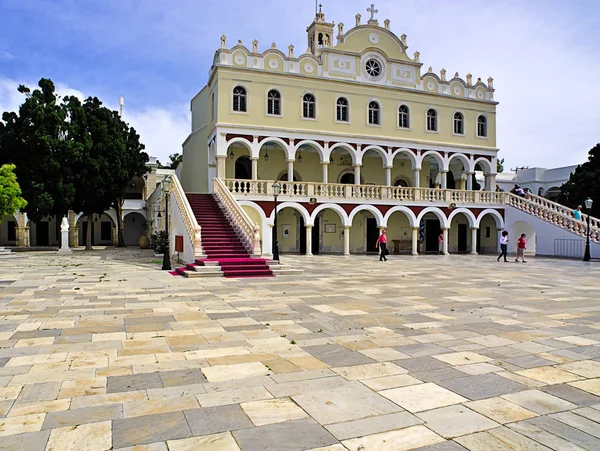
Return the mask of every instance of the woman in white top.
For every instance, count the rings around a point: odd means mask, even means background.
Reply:
[[[504,261],[508,263],[507,257],[508,241],[508,233],[507,231],[503,231],[501,235],[500,242],[501,249],[501,253],[497,259],[498,263],[502,257],[504,257]]]

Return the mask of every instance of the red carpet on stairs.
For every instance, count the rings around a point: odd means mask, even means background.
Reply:
[[[196,265],[203,265],[207,262],[217,262],[225,277],[268,277],[274,275],[267,264],[267,260],[259,258],[251,258],[244,246],[236,234],[233,227],[211,194],[186,194],[191,207],[200,226],[203,250],[207,257],[205,260],[196,260]]]

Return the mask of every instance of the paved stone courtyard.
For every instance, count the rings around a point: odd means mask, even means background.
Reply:
[[[393,256],[386,264],[373,257],[316,257],[284,256],[284,262],[305,269],[303,276],[262,279],[188,279],[167,275],[151,253],[129,250],[71,254],[31,253],[0,261],[0,450],[134,450],[138,451],[373,450],[600,450],[600,264],[530,258],[529,263],[497,263],[491,256]]]

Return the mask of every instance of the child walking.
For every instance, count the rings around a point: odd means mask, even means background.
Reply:
[[[497,259],[498,263],[502,257],[504,258],[504,262],[508,262],[507,258],[508,242],[509,242],[508,237],[508,233],[507,231],[503,231],[501,235],[500,241],[501,253],[498,257]]]
[[[382,230],[380,235],[377,240],[376,245],[379,247],[380,251],[380,256],[379,261],[387,261],[387,256],[386,258],[387,250],[387,240],[386,231]]]
[[[526,234],[522,233],[520,237],[517,242],[517,256],[514,262],[518,262],[520,257],[523,263],[527,262],[526,261],[524,257],[524,253],[526,249]]]

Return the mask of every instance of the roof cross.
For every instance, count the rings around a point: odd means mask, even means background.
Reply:
[[[368,11],[371,15],[370,21],[371,20],[375,20],[375,14],[379,13],[378,12],[377,8],[376,10],[374,4],[371,4],[370,8],[367,8],[367,13]]]

